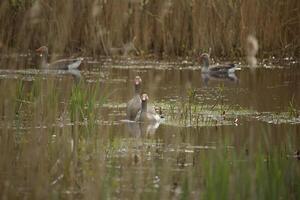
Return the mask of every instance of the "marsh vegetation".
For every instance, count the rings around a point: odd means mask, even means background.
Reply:
[[[96,56],[103,55],[137,55],[146,57],[152,54],[162,57],[178,55],[183,56],[188,55],[192,56],[200,50],[204,52],[211,48],[214,55],[219,56],[232,56],[239,57],[244,56],[245,41],[249,34],[255,35],[259,41],[261,49],[258,56],[299,56],[300,43],[299,38],[299,0],[284,1],[278,0],[269,0],[262,2],[258,0],[248,1],[197,0],[193,1],[187,0],[164,0],[160,1],[132,0],[117,1],[97,0],[62,1],[58,0],[3,0],[0,4],[0,23],[1,27],[0,38],[0,46],[2,51],[15,50],[24,53],[43,45],[47,45],[57,53],[92,55]]]
[[[240,83],[230,82],[209,82],[209,86],[201,82],[201,72],[187,69],[181,70],[180,64],[164,66],[160,63],[135,62],[128,65],[117,65],[107,60],[103,65],[90,64],[89,70],[80,71],[83,78],[79,83],[68,73],[56,73],[50,74],[40,70],[24,71],[1,71],[0,93],[6,96],[0,100],[1,106],[1,178],[0,186],[2,198],[60,198],[89,199],[93,198],[114,199],[142,199],[164,198],[187,199],[196,198],[215,199],[226,198],[230,199],[271,198],[298,199],[300,174],[299,167],[299,116],[293,116],[295,108],[298,112],[299,89],[298,80],[300,73],[297,67],[275,68],[270,74],[263,69],[257,69],[258,76],[246,69],[239,72]],[[152,98],[152,103],[161,107],[166,120],[154,131],[146,127],[122,122],[125,117],[126,101],[131,97],[132,82],[127,80],[139,73],[143,79],[143,90],[147,90]],[[156,83],[148,84],[158,73],[160,77]],[[287,88],[296,88],[293,93]],[[270,83],[278,87],[269,87]],[[280,95],[284,98],[275,98]],[[280,72],[281,76],[275,76]]]
[[[298,0],[282,1],[221,1],[217,0],[197,1],[180,0],[150,1],[128,0],[117,1],[95,0],[60,1],[56,0],[3,0],[0,4],[0,159],[0,199],[7,199],[300,199],[300,125],[299,4]],[[149,95],[150,103],[159,108],[165,118],[160,124],[153,126],[146,123],[138,123],[126,121],[126,103],[133,95],[133,80],[137,74],[142,78],[142,92]],[[214,63],[235,59],[239,69],[233,76],[220,77],[202,74],[196,55],[210,51]],[[47,45],[51,51],[49,61],[67,57],[80,57],[84,59],[79,70],[62,70],[40,69],[37,63],[39,57],[34,50],[43,45]],[[253,34],[259,42],[259,52],[249,53],[251,58],[257,56],[257,67],[252,68],[245,61],[246,37]]]

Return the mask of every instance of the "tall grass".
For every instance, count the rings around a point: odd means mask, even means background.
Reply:
[[[59,54],[63,53],[87,55],[125,55],[132,54],[141,56],[150,54],[154,54],[159,56],[192,55],[201,51],[207,51],[211,47],[213,55],[222,56],[239,56],[244,55],[244,49],[246,41],[246,37],[250,34],[257,37],[260,45],[259,55],[264,56],[271,54],[276,55],[286,54],[299,56],[300,5],[298,0],[281,1],[279,0],[255,1],[248,0],[244,1],[238,0],[233,1],[213,0],[197,0],[193,1],[187,0],[154,0],[150,1],[134,0],[115,1],[99,0],[80,0],[76,1],[70,0],[65,1],[55,0],[26,0],[22,1],[12,0],[2,0],[0,4],[0,50],[4,52],[17,50],[21,52],[26,52],[42,45],[49,45],[52,51]]]

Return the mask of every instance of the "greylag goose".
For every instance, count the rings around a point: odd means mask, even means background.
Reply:
[[[140,76],[136,76],[134,80],[134,95],[132,99],[128,101],[127,106],[127,112],[126,110],[127,115],[127,119],[132,120],[132,121],[136,119],[137,114],[141,109],[141,102],[142,104],[141,95],[141,88],[142,80]],[[147,112],[154,114],[155,114],[159,113],[157,112],[155,107],[151,105],[148,105],[147,108]],[[161,110],[159,110],[160,115],[161,114]],[[158,107],[157,109],[159,109]]]
[[[73,69],[77,69],[80,65],[83,59],[83,58],[68,59],[64,59],[58,60],[52,63],[47,63],[48,53],[48,47],[44,46],[43,46],[35,50],[37,51],[35,52],[39,53],[39,54],[41,58],[41,66],[42,68],[51,69],[66,70]]]
[[[148,122],[155,123],[160,121],[161,117],[155,112],[151,112],[151,110],[148,110],[147,105],[147,103],[148,99],[149,99],[147,94],[143,94],[141,98],[141,109],[138,113],[135,120],[138,122]]]
[[[140,96],[141,92],[141,88],[142,78],[141,80],[140,76],[136,76],[134,80],[134,95],[132,99],[128,101],[127,106],[127,118],[130,120],[134,120],[137,114],[141,108],[141,100]]]
[[[202,53],[200,56],[200,61],[202,65],[201,71],[203,72],[201,73],[218,74],[227,74],[234,73],[236,68],[237,67],[233,64],[229,64],[215,65],[210,65],[210,58],[209,54],[205,53]]]

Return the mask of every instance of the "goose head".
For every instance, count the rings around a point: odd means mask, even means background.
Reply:
[[[147,103],[148,99],[149,99],[147,94],[142,94],[141,98],[142,102],[142,110],[147,111]]]
[[[141,86],[142,80],[140,76],[136,76],[134,80],[135,93],[138,94],[140,94],[141,90]]]

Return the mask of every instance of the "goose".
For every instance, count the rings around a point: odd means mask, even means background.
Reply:
[[[136,76],[134,80],[134,96],[128,101],[127,106],[126,114],[128,119],[132,121],[134,121],[136,118],[137,114],[141,109],[141,105],[142,101],[141,98],[141,94],[142,80],[140,76]],[[148,105],[147,107],[147,111],[150,113],[155,114],[159,113],[159,114],[163,119],[163,115],[160,108],[157,108],[152,105]]]
[[[210,65],[210,58],[209,54],[205,53],[202,53],[200,56],[200,61],[202,65],[201,72],[203,73],[207,73],[212,75],[215,74],[223,74],[225,75],[230,74],[235,72],[236,68],[235,64],[228,64],[214,65]]]
[[[147,94],[143,94],[141,98],[141,109],[138,113],[135,120],[138,122],[143,122],[154,123],[159,122],[161,118],[160,115],[155,112],[152,112],[152,111],[148,109],[148,107],[147,103],[149,99]]]
[[[134,94],[133,98],[128,101],[127,106],[127,118],[130,120],[134,120],[137,114],[141,108],[141,97],[140,99],[141,91],[141,86],[142,80],[140,76],[136,76],[134,80]]]
[[[39,53],[39,54],[41,58],[41,67],[47,69],[67,70],[77,69],[80,65],[83,60],[83,58],[67,59],[62,59],[55,61],[51,63],[47,63],[48,53],[48,47],[46,46],[41,46],[40,48],[36,49],[36,52]]]

